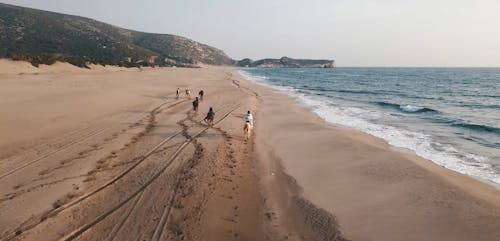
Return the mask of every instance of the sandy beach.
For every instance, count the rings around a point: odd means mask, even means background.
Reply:
[[[214,68],[194,69],[140,69],[98,68],[90,70],[68,68],[63,64],[35,69],[23,63],[3,62],[3,70],[15,67],[22,71],[1,74],[1,113],[0,212],[0,240],[7,240],[179,240],[231,240],[236,239],[265,240],[260,209],[261,200],[253,167],[254,163],[249,161],[253,145],[242,141],[242,117],[248,109],[255,110],[256,95],[233,85],[226,70]],[[197,113],[191,110],[194,97],[202,88],[206,93]],[[215,110],[215,125],[211,128],[202,121],[210,106]],[[181,96],[176,99],[175,90],[181,88]],[[192,97],[186,96],[184,92],[189,87]]]
[[[383,141],[367,134],[328,124],[286,95],[242,79],[235,68],[209,67],[192,69],[182,68],[126,68],[94,66],[89,69],[81,69],[61,63],[35,68],[26,63],[0,60],[0,240],[358,240],[497,240],[500,235],[500,192],[492,186],[443,168],[403,150],[394,149]],[[242,136],[243,118],[248,109],[255,113],[256,123],[254,135],[248,141]],[[205,95],[198,112],[192,111],[192,102],[199,90],[204,90]],[[202,121],[210,106],[216,111],[213,128]],[[185,96],[184,89],[191,89],[191,96]],[[182,91],[178,99],[175,94],[177,87]]]
[[[288,186],[288,200],[278,197],[277,202],[287,204],[282,206],[281,213],[286,214],[288,210],[293,210],[294,215],[305,216],[304,212],[318,212],[316,218],[323,221],[325,212],[336,217],[336,223],[346,238],[354,240],[497,240],[500,235],[500,192],[494,187],[469,177],[444,168],[404,150],[395,149],[382,140],[361,132],[332,125],[327,123],[291,98],[264,87],[252,86],[263,100],[259,107],[257,132],[255,143],[258,157],[268,174],[264,179],[267,186],[278,186],[287,181],[297,185]],[[296,200],[304,198],[316,205],[313,209],[298,205]],[[321,233],[324,226],[320,223],[316,230]],[[270,188],[266,191],[270,193],[276,192]],[[319,223],[313,219],[313,227]],[[329,237],[322,237],[323,241]]]

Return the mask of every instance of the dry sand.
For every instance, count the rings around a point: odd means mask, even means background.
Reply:
[[[234,69],[209,67],[198,69],[127,69],[112,67],[92,66],[91,70],[60,64],[35,68],[25,63],[0,60],[0,240],[337,240],[497,240],[500,235],[500,196],[497,190],[475,180],[434,165],[411,154],[395,150],[382,141],[362,133],[329,125],[286,96],[243,80]],[[256,113],[255,135],[247,142],[242,136],[242,117],[248,109]],[[182,90],[190,88],[193,95],[203,88],[206,94],[198,113],[191,111],[191,100]],[[209,127],[201,121],[210,105],[216,110],[215,127]],[[175,97],[176,87],[181,89],[180,99]]]
[[[242,140],[242,117],[247,110],[254,109],[257,100],[254,94],[235,85],[230,78],[230,70],[213,68],[195,69],[125,69],[94,66],[93,70],[75,69],[61,64],[35,69],[22,62],[8,62],[7,68],[17,67],[17,71],[0,73],[0,114],[1,118],[0,165],[0,240],[7,240],[157,240],[266,240],[261,209],[262,202],[251,157],[253,145]],[[202,89],[206,92],[198,113],[190,111],[192,99],[182,92],[180,98],[175,97],[175,88],[190,89],[193,95]],[[201,121],[210,106],[216,110],[215,125],[212,129]]]

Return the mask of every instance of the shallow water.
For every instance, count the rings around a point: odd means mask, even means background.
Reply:
[[[495,183],[500,185],[500,68],[337,68],[335,69],[240,69],[240,73],[251,81],[271,86],[297,98],[299,102],[311,108],[311,110],[329,122],[356,129],[384,139],[391,145],[411,150],[418,155],[450,169]]]

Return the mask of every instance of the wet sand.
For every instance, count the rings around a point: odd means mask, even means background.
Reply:
[[[266,185],[278,185],[288,179],[297,186],[287,192],[288,197],[301,197],[311,201],[318,209],[318,220],[323,220],[322,210],[334,215],[344,237],[355,240],[497,240],[500,236],[500,192],[493,187],[466,176],[443,168],[406,151],[394,149],[382,140],[361,132],[332,125],[327,123],[289,97],[270,89],[249,84],[249,87],[255,89],[263,101],[259,104],[258,122],[256,130],[256,149],[261,162],[267,169]],[[288,209],[300,214],[305,209],[288,200]],[[282,223],[287,223],[287,207],[282,211]],[[323,229],[320,221],[318,231]],[[277,197],[276,202],[284,202]],[[279,174],[282,166],[284,173]]]
[[[347,240],[497,240],[500,234],[500,195],[496,189],[472,179],[437,166],[412,154],[393,149],[381,140],[359,132],[329,125],[287,96],[244,80],[235,69],[210,67],[195,69],[127,69],[112,67],[92,66],[92,71],[62,64],[35,68],[25,63],[0,60],[0,134],[0,240]],[[247,110],[255,112],[256,126],[254,135],[247,141],[243,138],[242,119]],[[192,98],[202,88],[206,94],[198,113],[191,110]],[[202,120],[210,105],[216,110],[215,126],[209,127]],[[183,94],[185,88],[191,89],[191,98]],[[181,89],[180,98],[175,97],[176,87]]]

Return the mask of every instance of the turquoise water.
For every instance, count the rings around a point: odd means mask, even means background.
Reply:
[[[413,151],[418,155],[450,169],[495,183],[500,185],[500,68],[338,68],[334,69],[240,69],[240,73],[248,79],[277,89],[297,98],[298,101],[329,122],[363,131],[372,135],[382,138],[392,145]]]

